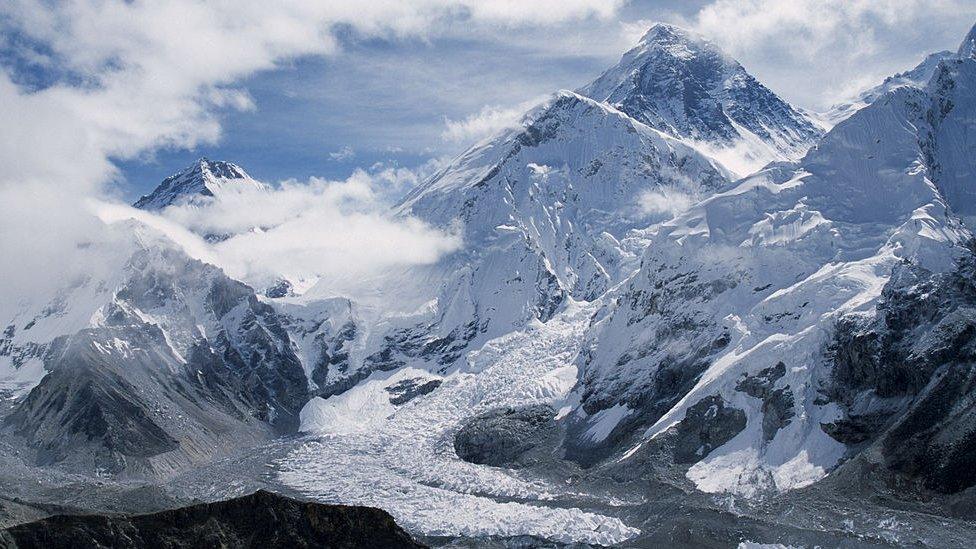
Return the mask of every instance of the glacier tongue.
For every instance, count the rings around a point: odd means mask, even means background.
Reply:
[[[545,506],[566,489],[511,471],[464,462],[457,457],[451,441],[462,421],[484,411],[509,405],[548,404],[558,407],[575,383],[575,368],[572,362],[594,305],[572,305],[545,324],[535,323],[525,331],[492,340],[469,359],[470,367],[445,377],[442,386],[399,407],[390,404],[390,393],[380,389],[422,372],[408,370],[388,377],[375,377],[345,394],[309,404],[303,414],[305,428],[315,428],[327,434],[312,437],[279,463],[281,481],[318,500],[338,503],[383,506],[410,530],[432,536],[499,537],[533,536],[561,543],[617,544],[640,533],[617,519],[576,509]],[[358,414],[364,409],[379,410],[385,421],[370,421],[361,429],[335,428],[365,420]],[[316,412],[332,400],[344,402],[331,409],[330,424],[320,424]],[[345,405],[356,400],[357,406]]]

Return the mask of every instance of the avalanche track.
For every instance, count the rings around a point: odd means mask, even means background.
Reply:
[[[536,322],[525,330],[492,340],[480,350],[470,354],[467,367],[444,378],[441,386],[430,394],[415,399],[376,422],[359,416],[365,428],[316,433],[278,463],[281,481],[312,498],[323,502],[375,506],[386,509],[407,529],[427,536],[500,537],[532,536],[562,543],[582,542],[611,546],[640,533],[615,518],[575,509],[546,505],[554,499],[576,496],[557,486],[515,471],[463,462],[455,453],[452,440],[462,421],[495,407],[547,403],[558,409],[575,383],[577,371],[573,362],[595,304],[571,304],[565,312],[544,324]],[[358,406],[342,408],[350,412],[385,409],[381,406],[369,406],[369,399],[389,399],[389,394],[368,382],[334,398],[355,400]],[[404,375],[399,372],[387,378],[388,383]]]

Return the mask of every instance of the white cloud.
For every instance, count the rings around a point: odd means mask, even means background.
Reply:
[[[344,146],[340,148],[340,149],[329,154],[330,159],[334,161],[340,162],[344,161],[349,160],[355,157],[355,151],[349,146]]]
[[[0,71],[0,209],[0,279],[6,283],[3,291],[15,295],[37,287],[37,278],[68,257],[64,253],[90,237],[97,222],[80,206],[86,197],[104,196],[104,185],[117,175],[113,160],[128,159],[166,147],[189,148],[219,140],[221,132],[217,109],[255,109],[252,97],[234,85],[245,77],[300,56],[334,54],[338,49],[332,30],[347,25],[366,35],[426,37],[436,33],[443,18],[465,18],[473,25],[533,26],[610,14],[619,2],[581,0],[526,3],[509,0],[440,0],[347,2],[231,0],[160,0],[140,3],[117,0],[77,0],[61,2],[10,0],[0,4],[0,32],[13,31],[44,47],[46,64],[54,63],[56,71],[83,76],[83,83],[65,80],[40,90],[21,89],[7,70]],[[31,57],[37,48],[20,51],[21,58]],[[365,223],[367,218],[353,217],[353,221]]]
[[[646,191],[638,197],[638,205],[643,213],[649,215],[665,215],[672,217],[687,210],[696,201],[693,196],[674,189],[661,188]]]
[[[459,120],[445,119],[445,128],[442,134],[442,138],[449,141],[460,143],[472,143],[492,136],[504,130],[517,127],[526,111],[543,101],[544,96],[512,107],[503,107],[486,105],[478,112]]]
[[[776,0],[716,0],[704,7],[690,20],[677,22],[694,28],[720,45],[778,91],[807,107],[823,108],[867,84],[875,84],[889,74],[910,68],[941,43],[941,48],[954,48],[976,17],[976,4],[968,0],[794,0],[787,2]]]
[[[312,178],[308,182],[285,181],[278,188],[266,191],[252,188],[222,193],[219,200],[170,207],[156,214],[117,204],[101,203],[96,208],[102,220],[111,223],[132,219],[142,222],[176,242],[192,257],[220,266],[229,274],[260,289],[282,276],[294,281],[323,278],[348,281],[376,276],[389,269],[432,263],[460,246],[460,236],[434,229],[413,218],[392,216],[381,194],[388,186],[403,184],[404,170],[389,168],[373,175],[359,169],[343,182]],[[208,234],[225,237],[218,241],[207,241]]]

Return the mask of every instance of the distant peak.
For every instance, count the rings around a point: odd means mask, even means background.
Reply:
[[[159,210],[173,204],[194,200],[198,197],[213,197],[230,189],[265,189],[264,185],[250,177],[240,166],[227,161],[216,161],[202,157],[196,161],[163,181],[151,194],[142,197],[133,205],[138,208],[152,210]]]
[[[969,57],[976,57],[976,25],[974,25],[969,32],[961,44],[958,51],[958,56],[966,58]]]

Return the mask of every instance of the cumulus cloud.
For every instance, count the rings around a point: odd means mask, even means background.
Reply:
[[[101,203],[95,208],[102,220],[111,223],[133,219],[149,226],[178,244],[192,257],[220,266],[229,274],[260,289],[283,277],[293,281],[325,279],[344,282],[339,285],[348,290],[350,281],[377,275],[389,269],[430,264],[461,245],[460,235],[434,229],[414,218],[393,216],[382,196],[388,185],[398,185],[405,174],[389,168],[375,174],[358,169],[346,180],[334,181],[314,177],[306,182],[288,181],[270,189],[247,188],[222,193],[219,199],[171,206],[156,214],[117,204]]]
[[[57,78],[38,88],[22,87],[12,65],[0,72],[0,194],[3,214],[0,218],[0,276],[11,295],[32,291],[15,280],[33,285],[46,266],[66,259],[64,253],[90,238],[93,219],[80,205],[90,196],[105,198],[105,184],[117,176],[116,162],[164,148],[191,148],[220,139],[219,110],[260,108],[239,84],[247,76],[301,56],[336,54],[335,28],[352,28],[364,36],[429,37],[445,18],[465,19],[472,25],[545,25],[581,17],[607,16],[618,3],[590,0],[524,2],[509,0],[443,0],[346,2],[288,1],[284,2],[167,0],[150,1],[90,0],[51,2],[12,0],[0,4],[0,33],[24,37],[25,46],[5,53],[27,60],[43,50],[45,64]]]

